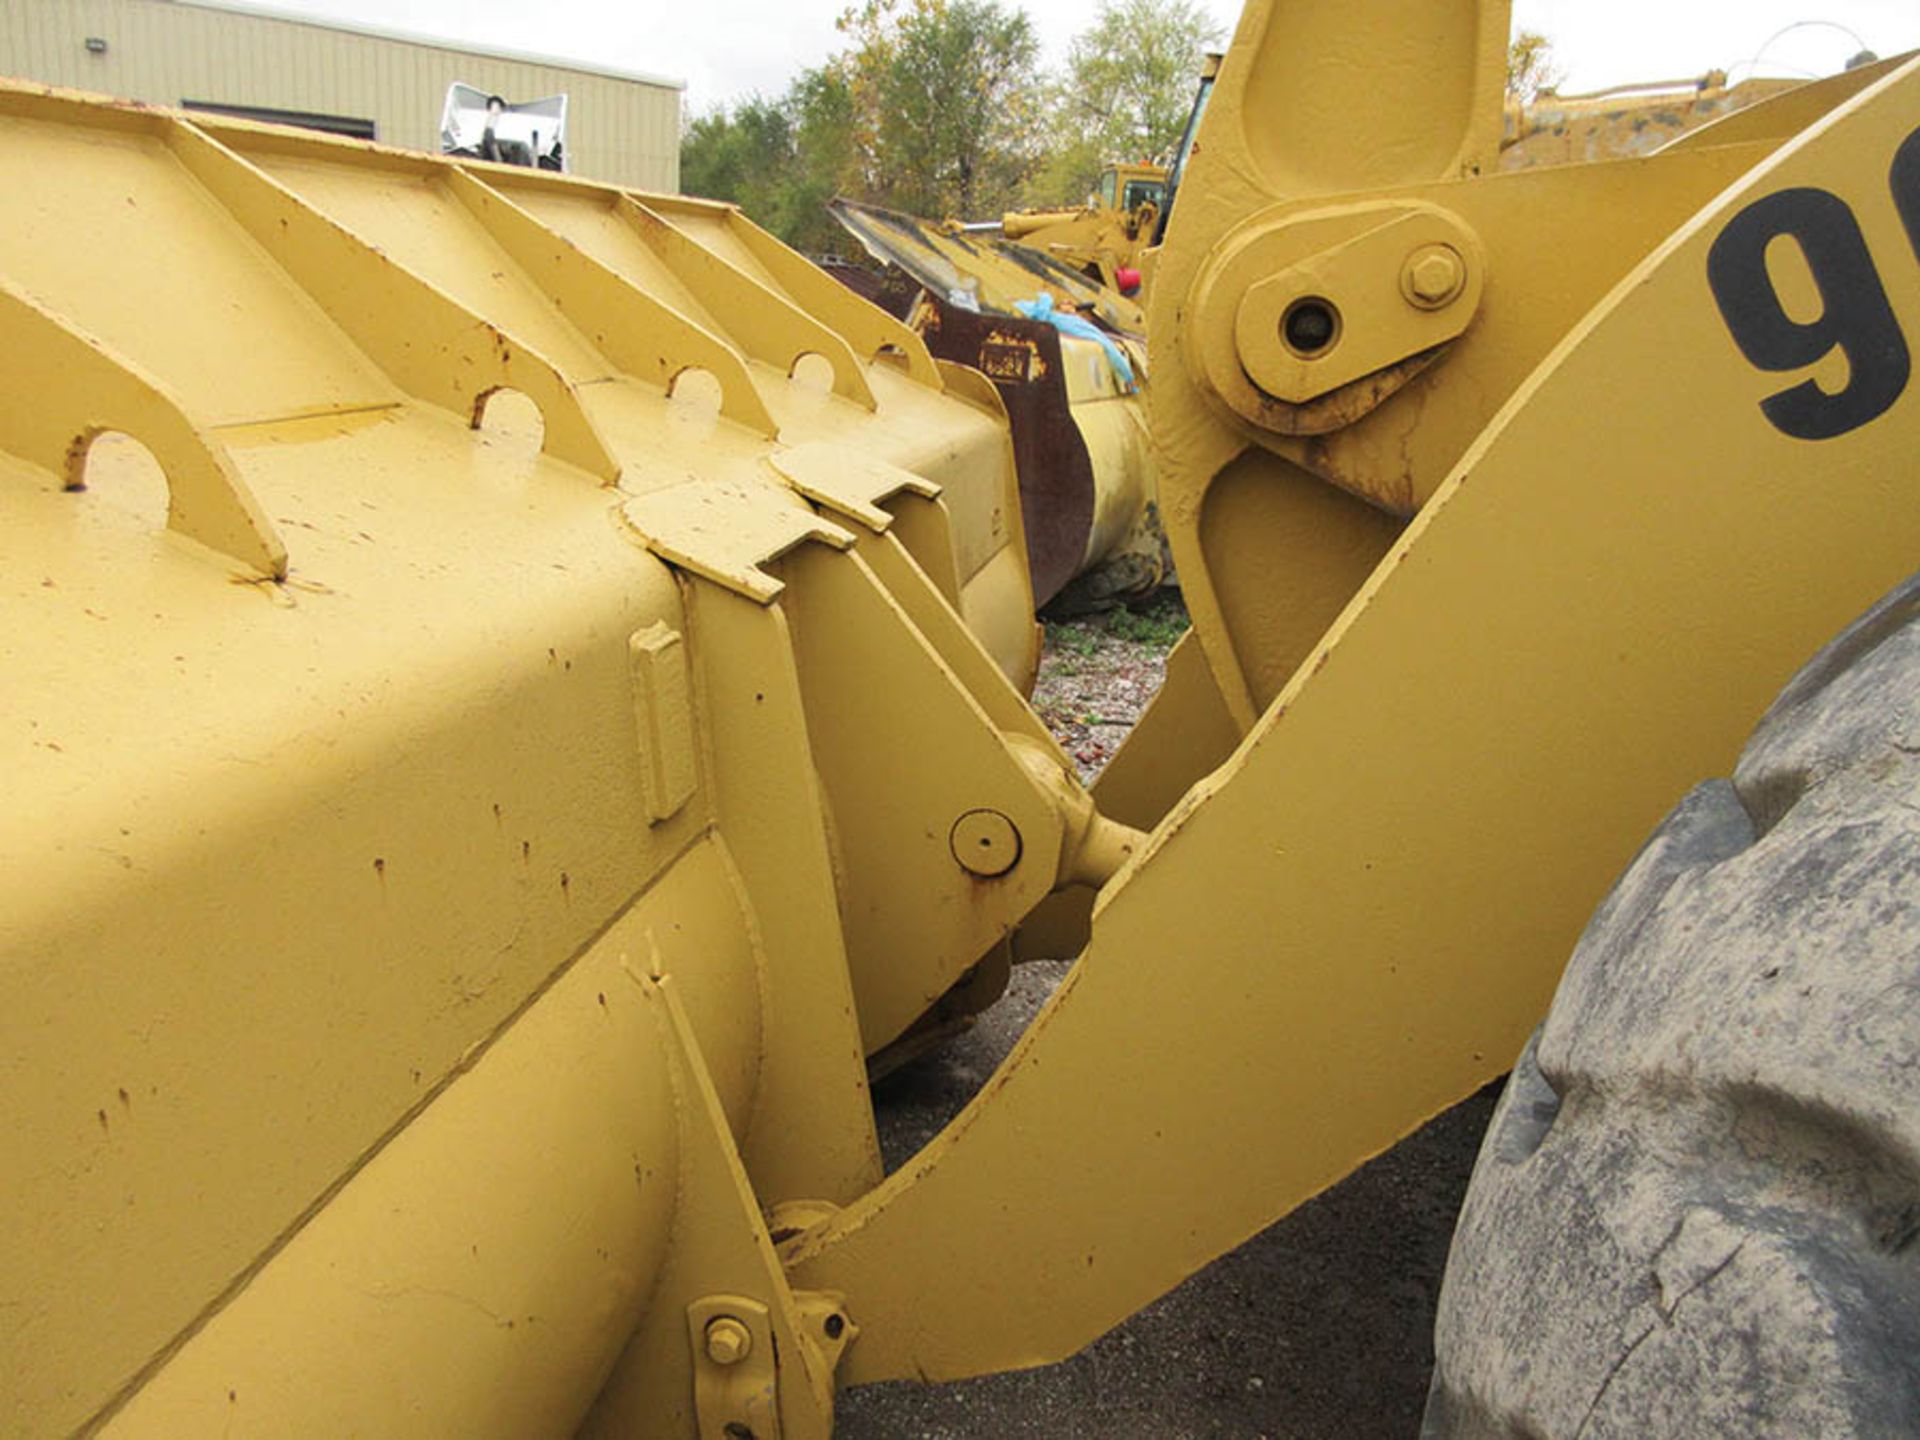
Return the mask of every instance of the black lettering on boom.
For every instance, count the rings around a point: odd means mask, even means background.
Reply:
[[[1897,150],[1890,171],[1889,184],[1896,206],[1916,255],[1920,257],[1920,129],[1915,129]]]
[[[1850,370],[1845,388],[1829,395],[1811,378],[1762,400],[1762,413],[1779,431],[1799,439],[1822,440],[1845,434],[1884,413],[1902,393],[1910,374],[1909,351],[1855,217],[1844,201],[1824,190],[1803,187],[1778,191],[1754,202],[1729,221],[1710,249],[1707,267],[1709,284],[1728,328],[1745,357],[1759,369],[1776,372],[1812,367],[1837,347],[1844,353]],[[1822,300],[1822,313],[1813,321],[1796,321],[1786,313],[1768,272],[1765,255],[1771,241],[1789,235],[1802,250]]]

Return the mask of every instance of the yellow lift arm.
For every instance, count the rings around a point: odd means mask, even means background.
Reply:
[[[0,89],[0,328],[19,381],[0,405],[0,566],[11,640],[0,722],[12,803],[0,815],[0,1044],[7,1157],[0,1291],[17,1354],[0,1408],[9,1432],[823,1436],[836,1383],[1028,1365],[1065,1354],[1507,1066],[1546,1000],[1584,915],[1672,794],[1717,766],[1794,664],[1920,555],[1910,348],[1920,326],[1920,63],[1896,63],[1775,133],[1755,106],[1733,136],[1616,164],[1496,176],[1503,3],[1252,4],[1218,79],[1153,281],[1154,424],[1171,535],[1197,623],[1125,782],[1099,814],[1019,695],[1034,662],[1016,490],[995,393],[723,207],[19,89]],[[969,1110],[896,1175],[881,1179],[864,1062],[993,996],[1015,927],[1063,887],[1098,891],[1087,952]],[[113,431],[144,443],[165,494],[145,505]],[[534,401],[532,430],[494,424],[502,389]]]
[[[1801,134],[1581,170],[1480,175],[1497,135],[1504,6],[1480,6],[1477,27],[1425,4],[1250,7],[1221,76],[1160,265],[1151,328],[1168,528],[1213,680],[1248,730],[1230,758],[1160,820],[1149,847],[1098,898],[1087,953],[967,1112],[889,1183],[801,1243],[794,1275],[844,1292],[867,1333],[847,1362],[851,1378],[964,1375],[1060,1359],[1506,1068],[1543,1009],[1584,919],[1648,827],[1694,776],[1726,769],[1756,714],[1819,641],[1915,566],[1920,527],[1906,502],[1920,420],[1905,341],[1920,329],[1920,63],[1908,61]],[[1283,406],[1249,377],[1283,373],[1288,308],[1317,302],[1337,314],[1326,395],[1304,386]],[[1438,340],[1407,273],[1438,245],[1452,249],[1462,316]],[[1358,116],[1312,97],[1336,57],[1380,67],[1339,92],[1383,97],[1378,113]],[[1310,192],[1403,165],[1435,178],[1323,200]],[[1331,401],[1348,423],[1301,437],[1298,408]]]

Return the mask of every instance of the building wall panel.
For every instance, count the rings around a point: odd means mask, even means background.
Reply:
[[[437,152],[440,111],[448,85],[458,80],[521,102],[565,91],[570,96],[567,143],[573,172],[646,190],[677,191],[681,88],[678,82],[630,76],[304,21],[261,10],[175,0],[33,0],[0,6],[0,75],[171,106],[190,100],[372,119],[381,143]],[[106,41],[105,53],[88,52],[89,37]]]

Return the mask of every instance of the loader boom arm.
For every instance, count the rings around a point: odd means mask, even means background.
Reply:
[[[1233,755],[1162,818],[1146,851],[1100,894],[1087,951],[1007,1061],[948,1130],[879,1190],[804,1240],[791,1271],[802,1284],[843,1291],[868,1332],[847,1362],[849,1378],[956,1377],[1059,1360],[1507,1068],[1541,1014],[1584,920],[1648,827],[1694,776],[1726,768],[1754,717],[1819,640],[1913,567],[1920,536],[1906,502],[1920,420],[1903,339],[1920,331],[1920,61],[1905,63],[1787,144],[1717,156],[1731,184],[1653,160],[1591,168],[1590,209],[1557,218],[1612,234],[1603,201],[1612,183],[1690,188],[1701,208],[1634,266],[1542,357],[1405,526],[1336,492],[1219,399],[1196,415],[1172,411],[1206,384],[1180,361],[1230,337],[1153,330],[1161,486],[1188,596],[1223,692],[1251,705],[1238,655],[1261,654],[1277,687]],[[1209,207],[1268,173],[1243,137],[1282,134],[1246,62],[1278,41],[1250,6],[1202,131],[1201,155],[1162,257],[1155,306],[1199,308]],[[1261,585],[1293,597],[1297,578],[1271,569],[1277,554],[1313,567],[1333,621],[1288,673],[1275,638],[1217,600]],[[1526,178],[1467,174],[1403,189],[1479,220],[1489,254],[1503,254],[1501,189]],[[1286,50],[1309,78],[1334,62],[1301,46],[1315,12],[1287,6]],[[1812,276],[1769,265],[1766,247],[1785,235],[1803,249]],[[1345,509],[1378,538],[1379,558],[1343,545]],[[1470,354],[1471,330],[1448,365],[1491,369],[1512,357]],[[1384,28],[1416,35],[1429,7],[1407,5]],[[1452,398],[1444,365],[1414,405]],[[1301,204],[1273,182],[1277,223]]]
[[[1196,621],[1164,698],[1092,798],[1024,699],[1038,651],[1013,455],[998,392],[720,205],[0,85],[0,334],[28,377],[0,398],[0,570],[12,636],[0,731],[14,801],[0,817],[0,1106],[9,1138],[0,1301],[22,1355],[0,1396],[8,1433],[825,1436],[836,1384],[1028,1366],[1064,1356],[1505,1068],[1540,1015],[1585,914],[1683,782],[1726,764],[1750,719],[1812,645],[1915,565],[1920,515],[1908,492],[1920,441],[1920,61],[1893,62],[1643,160],[1494,175],[1507,10],[1499,0],[1254,0],[1219,73],[1152,279],[1150,396],[1165,522]],[[881,1175],[867,1064],[930,1042],[999,993],[1024,922],[1086,946],[1033,1027],[962,1115],[895,1175]]]

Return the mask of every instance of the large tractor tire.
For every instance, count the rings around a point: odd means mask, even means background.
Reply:
[[[1658,1437],[1920,1436],[1920,769],[1920,576],[1885,599],[1817,655],[1766,713],[1729,781],[1702,783],[1665,819],[1591,921],[1570,962],[1547,1020],[1522,1054],[1489,1128],[1457,1229],[1436,1320],[1437,1363],[1423,1435],[1551,1440]]]

